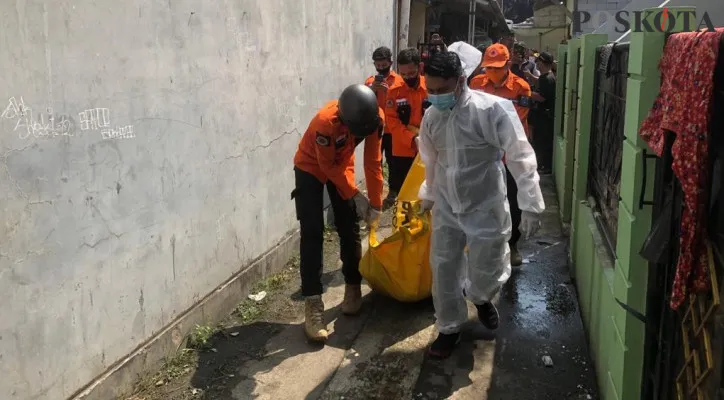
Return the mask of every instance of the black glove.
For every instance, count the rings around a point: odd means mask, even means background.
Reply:
[[[411,106],[408,104],[398,105],[397,110],[398,116],[403,125],[407,125],[410,123],[411,113]]]

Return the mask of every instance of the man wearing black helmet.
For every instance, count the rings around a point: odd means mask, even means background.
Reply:
[[[365,219],[368,224],[375,224],[381,214],[383,182],[380,139],[384,128],[384,113],[378,105],[375,93],[367,86],[359,84],[347,87],[337,100],[330,101],[315,115],[301,140],[294,159],[295,169],[295,188],[292,193],[300,226],[300,270],[302,285],[302,293],[305,298],[305,333],[310,340],[324,342],[329,336],[323,319],[324,307],[321,296],[323,290],[321,281],[324,225],[323,212],[323,192],[326,184],[334,214],[335,226],[340,239],[340,256],[343,264],[342,269],[346,285],[342,311],[348,315],[356,314],[361,306],[361,276],[358,269],[361,256],[361,243],[359,219]],[[354,150],[360,142],[365,142],[364,155],[364,169],[369,199],[357,189],[354,173]]]

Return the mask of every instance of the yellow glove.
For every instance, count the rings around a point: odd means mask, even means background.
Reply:
[[[367,224],[372,228],[377,229],[379,224],[379,220],[381,215],[381,211],[371,207],[369,210]]]

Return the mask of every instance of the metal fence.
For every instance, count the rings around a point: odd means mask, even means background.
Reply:
[[[629,44],[610,44],[597,48],[597,70],[595,79],[588,175],[588,195],[596,212],[596,220],[611,251],[615,255],[621,173],[622,151],[623,146],[627,79],[628,73]]]

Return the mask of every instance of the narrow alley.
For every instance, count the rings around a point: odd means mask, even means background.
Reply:
[[[18,0],[0,2],[0,241],[0,400],[724,400],[724,40],[724,0],[168,0]]]
[[[343,293],[342,275],[338,270],[338,245],[335,232],[328,232],[325,247],[325,319],[330,322],[330,339],[324,347],[310,344],[304,339],[302,328],[303,300],[299,293],[299,277],[294,265],[258,284],[253,292],[265,291],[267,295],[261,301],[245,300],[208,340],[201,350],[183,350],[156,375],[147,376],[138,384],[136,394],[127,400],[246,399],[445,399],[533,400],[597,399],[595,378],[578,309],[574,283],[570,279],[566,259],[567,243],[561,232],[552,179],[548,175],[541,180],[547,206],[540,235],[520,246],[526,263],[521,271],[509,280],[499,298],[501,326],[494,336],[477,321],[474,307],[470,307],[470,321],[464,332],[463,342],[450,359],[439,361],[426,358],[426,349],[435,337],[432,301],[404,304],[366,291],[364,312],[356,317],[342,316],[339,307]]]

